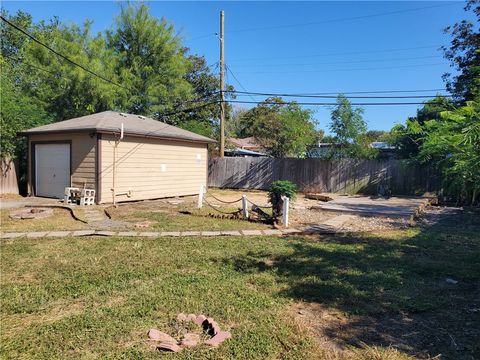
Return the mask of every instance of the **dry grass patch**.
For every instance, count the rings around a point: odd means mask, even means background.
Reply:
[[[53,211],[53,215],[46,218],[36,219],[11,219],[9,216],[10,212],[16,209],[1,209],[0,212],[1,230],[4,232],[19,232],[42,231],[69,230],[79,230],[87,228],[86,224],[76,220],[72,216],[70,211],[66,209],[54,208]]]

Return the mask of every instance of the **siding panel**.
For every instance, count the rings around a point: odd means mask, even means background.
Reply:
[[[126,136],[118,145],[116,157],[116,194],[131,191],[131,198],[124,195],[117,196],[116,201],[128,201],[198,194],[201,185],[206,185],[207,177],[207,166],[208,156],[206,144],[201,144],[177,141],[130,137]],[[100,202],[112,202],[113,164],[114,138],[110,135],[102,135],[101,144],[101,161],[100,178],[102,191]]]

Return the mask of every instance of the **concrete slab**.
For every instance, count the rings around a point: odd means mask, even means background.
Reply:
[[[2,240],[3,239],[9,239],[16,238],[20,237],[25,236],[25,233],[5,233],[1,235]]]
[[[282,235],[282,232],[280,230],[272,229],[267,229],[262,231],[264,235]]]
[[[108,231],[96,231],[95,234],[97,236],[115,236],[117,233],[116,232]]]
[[[221,234],[223,236],[241,236],[241,235],[240,231],[221,231],[220,235]]]
[[[47,234],[47,237],[66,237],[70,235],[71,235],[72,232],[70,231],[52,231]]]
[[[75,231],[71,234],[74,236],[90,236],[95,234],[95,230],[81,230],[79,231]]]
[[[290,228],[288,229],[283,229],[281,230],[282,234],[291,234],[300,233],[303,231],[295,228]]]
[[[181,236],[200,236],[201,234],[201,232],[199,231],[183,231],[185,232],[181,232]]]
[[[243,235],[250,236],[260,236],[262,235],[262,231],[260,230],[241,230],[241,232]]]
[[[174,237],[178,237],[182,235],[181,234],[180,232],[161,232],[160,236],[165,237],[163,236],[167,237],[170,236]]]
[[[118,232],[118,236],[129,237],[133,237],[137,236],[138,232]]]
[[[397,217],[408,217],[414,215],[418,209],[425,206],[430,200],[422,197],[394,197],[388,198],[361,196],[341,196],[327,203],[323,203],[318,205],[312,206],[310,209],[319,210],[364,216]]]
[[[47,232],[28,232],[27,235],[28,238],[40,238],[44,237],[49,233]]]
[[[201,234],[203,236],[220,236],[221,234],[221,232],[219,231],[202,231]]]
[[[159,232],[140,232],[139,231],[138,236],[147,237],[158,237],[162,234]]]

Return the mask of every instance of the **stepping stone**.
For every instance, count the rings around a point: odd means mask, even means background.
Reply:
[[[298,229],[294,228],[290,228],[292,229],[283,229],[281,230],[283,234],[290,234],[301,233],[302,231]]]
[[[47,234],[47,237],[66,237],[70,235],[71,233],[71,231],[52,231]]]
[[[320,225],[315,225],[309,226],[304,229],[304,232],[308,234],[333,234],[337,231],[334,227],[324,224],[318,224]]]
[[[316,233],[331,234],[336,233],[337,229],[341,227],[344,223],[350,220],[355,217],[352,215],[347,215],[343,214],[345,215],[340,215],[328,220],[322,224],[314,225],[308,226],[310,227],[305,228],[305,232],[310,233]]]
[[[202,231],[201,234],[203,236],[220,236],[221,233],[218,231]]]
[[[136,232],[118,232],[118,236],[130,237],[134,237],[137,236],[138,233]]]
[[[181,236],[200,236],[201,234],[201,232],[199,231],[184,231],[186,232],[181,232]]]
[[[241,236],[241,235],[240,231],[221,231],[220,235],[221,234],[223,236]]]
[[[137,234],[139,235],[137,236],[148,237],[159,237],[161,233],[159,232],[141,232]]]
[[[28,234],[27,232],[27,237],[30,238],[39,238],[44,237],[46,236],[48,232],[29,232]]]
[[[96,230],[95,235],[100,236],[112,236],[116,235],[116,232],[108,231],[97,231]]]
[[[280,235],[283,233],[279,230],[273,229],[266,229],[268,230],[263,230],[263,233],[266,235]]]
[[[95,234],[95,231],[93,230],[83,230],[79,231],[74,231],[72,235],[75,236],[90,236]]]
[[[262,235],[262,231],[260,230],[243,230],[240,232],[244,235],[248,235],[247,236],[253,235],[257,236]]]
[[[5,233],[1,235],[2,240],[3,239],[9,239],[21,237],[25,235],[25,233]]]
[[[180,236],[180,232],[161,232],[161,235],[159,236],[167,236],[178,237]]]

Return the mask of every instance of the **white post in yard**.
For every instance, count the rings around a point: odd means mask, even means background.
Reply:
[[[204,194],[204,186],[202,185],[201,184],[198,198],[198,203],[197,207],[200,208],[202,208],[203,204]]]
[[[248,206],[247,197],[246,195],[242,195],[242,212],[245,219],[248,219]]]
[[[282,222],[284,227],[288,227],[289,223],[289,198],[285,196],[282,196],[283,203],[282,216]]]

